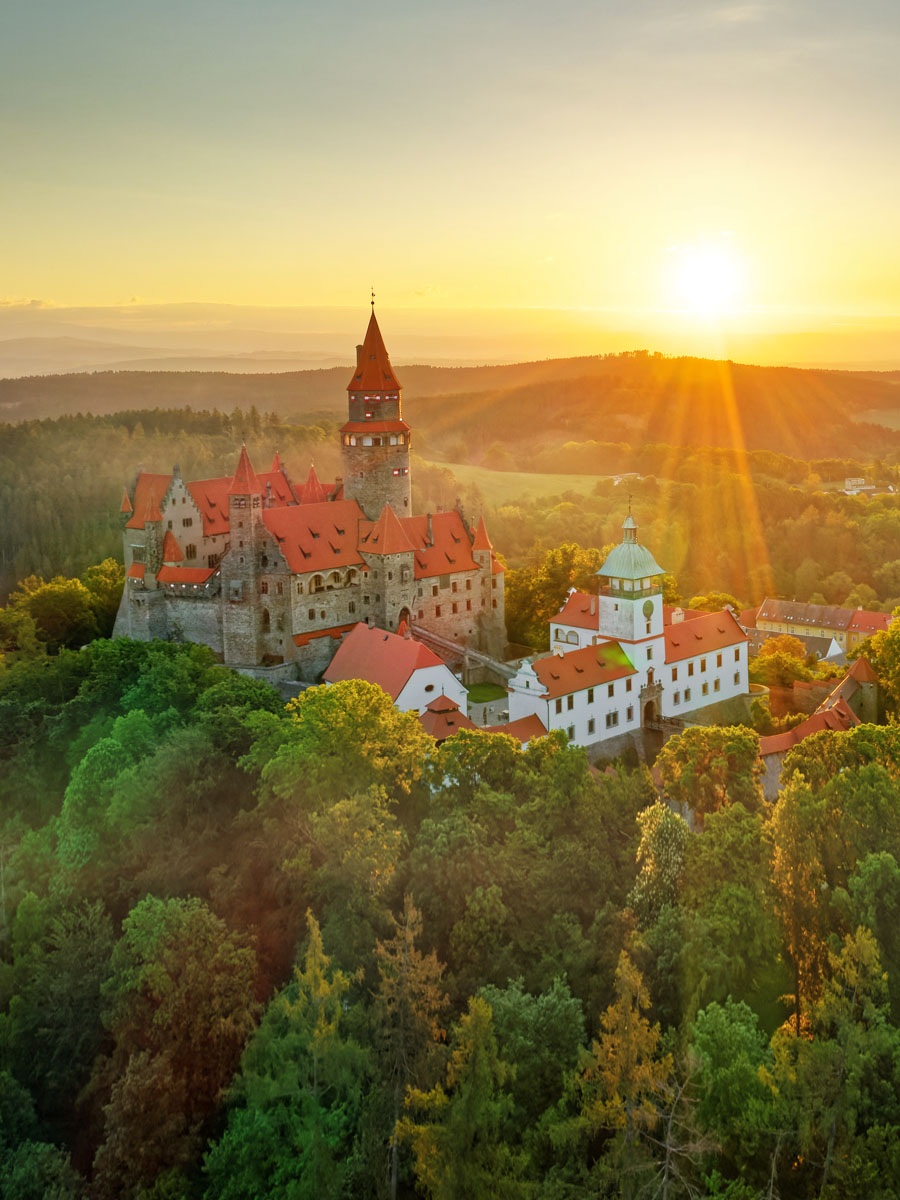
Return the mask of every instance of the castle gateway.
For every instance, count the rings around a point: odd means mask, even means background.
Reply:
[[[294,484],[276,452],[270,471],[258,473],[243,447],[233,476],[188,482],[175,467],[170,475],[141,472],[122,500],[126,586],[115,627],[115,636],[193,641],[209,645],[229,666],[247,668],[283,664],[305,680],[315,680],[327,666],[343,636],[361,620],[395,632],[403,621],[499,659],[505,647],[503,568],[495,557],[482,517],[472,529],[458,509],[416,516],[411,513],[409,463],[411,432],[401,414],[401,386],[390,363],[373,309],[348,390],[348,419],[340,431],[344,479],[323,485],[312,467],[304,484]]]

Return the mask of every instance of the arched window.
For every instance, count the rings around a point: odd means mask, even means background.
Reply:
[[[576,632],[570,631],[567,637],[567,642],[577,644],[578,640],[578,636]]]
[[[345,586],[349,587],[357,585],[359,577],[358,572],[354,567],[348,570],[345,583]]]
[[[324,590],[324,582],[321,575],[314,575],[310,581],[309,589],[311,593],[317,593]]]
[[[262,613],[262,626],[263,632],[269,632],[271,623],[269,611],[267,608],[263,608]]]
[[[364,436],[362,439],[363,446],[369,446],[373,445],[371,436]]]
[[[334,571],[329,574],[326,585],[327,589],[341,588],[342,584],[340,573],[336,571]]]

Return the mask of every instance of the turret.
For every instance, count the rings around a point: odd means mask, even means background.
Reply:
[[[230,547],[222,562],[222,578],[225,601],[223,616],[224,649],[226,661],[244,665],[254,665],[259,661],[263,618],[258,608],[261,542],[264,532],[262,521],[263,489],[250,460],[247,450],[243,445],[229,492]]]
[[[637,538],[637,525],[630,510],[623,523],[623,540],[611,551],[597,573],[599,580],[599,600],[600,634],[634,642],[661,636],[663,632],[662,583],[664,573],[649,550],[639,544]]]
[[[368,519],[377,520],[387,502],[398,516],[410,515],[409,447],[411,430],[401,417],[401,386],[394,372],[375,316],[373,299],[371,316],[363,344],[357,347],[357,363],[348,387],[348,420],[341,430],[341,443],[345,497],[356,499]]]

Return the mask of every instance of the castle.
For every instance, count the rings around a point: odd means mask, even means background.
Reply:
[[[401,387],[390,361],[375,315],[374,304],[350,383],[348,419],[340,430],[343,479],[323,486],[312,467],[304,484],[293,484],[276,452],[270,471],[257,473],[244,446],[233,476],[188,483],[175,466],[171,474],[140,473],[122,500],[126,584],[113,635],[144,639],[188,640],[209,645],[231,667],[268,671],[280,678],[318,679],[343,637],[361,620],[392,632],[405,624],[499,659],[505,650],[503,567],[495,557],[482,517],[472,529],[459,509],[417,516],[410,513],[410,429],[401,414]]]

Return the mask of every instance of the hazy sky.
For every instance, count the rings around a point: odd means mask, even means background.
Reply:
[[[685,287],[684,264],[700,255],[726,271],[727,304],[767,314],[899,314],[900,292],[900,7],[895,0],[793,0],[785,3],[457,0],[452,4],[343,0],[317,4],[250,0],[5,0],[0,38],[0,259],[0,296],[73,305],[196,300],[279,305],[363,305],[373,282],[383,307],[480,306],[611,309],[642,313],[703,301],[709,267]]]

